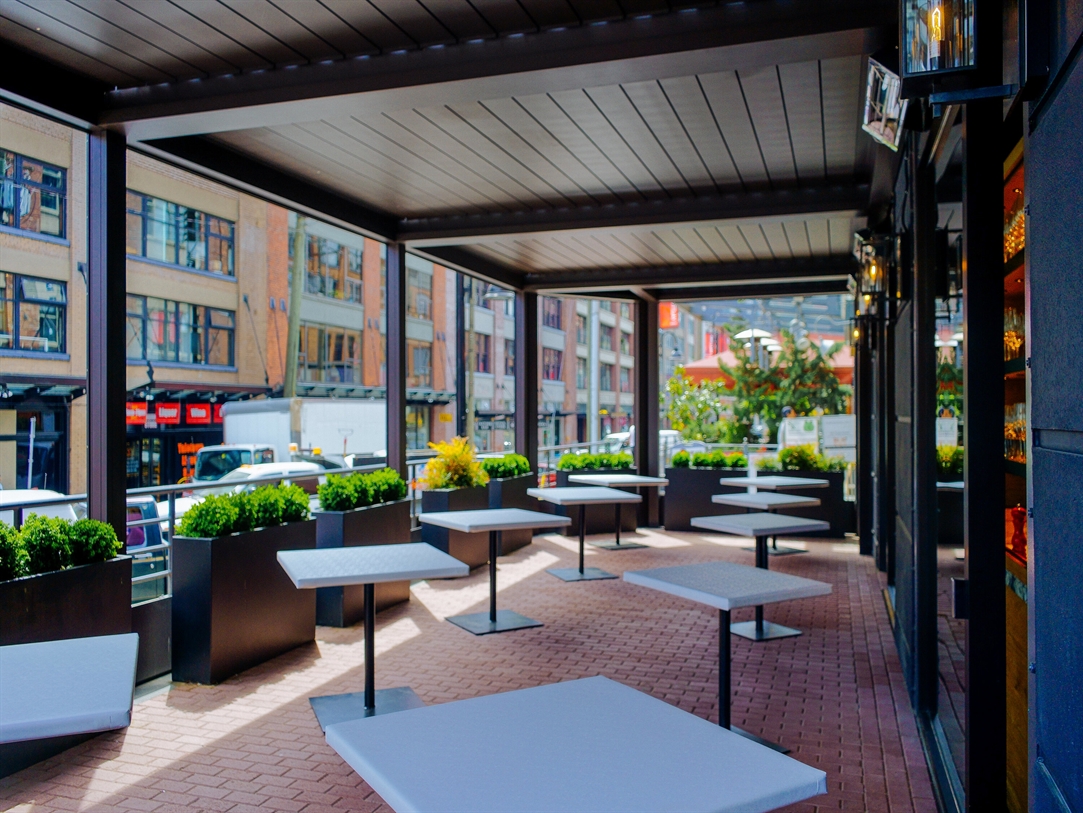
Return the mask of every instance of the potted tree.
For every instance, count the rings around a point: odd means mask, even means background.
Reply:
[[[347,476],[328,475],[326,482],[318,487],[320,509],[314,513],[317,523],[316,536],[318,548],[406,543],[410,542],[410,504],[407,498],[407,484],[395,469],[385,468],[371,473],[356,472]],[[316,593],[316,624],[341,627],[354,625],[364,617],[364,585],[317,588]],[[375,584],[375,610],[379,611],[410,598],[410,580]]]
[[[490,507],[487,486],[489,477],[476,457],[474,447],[464,437],[457,437],[449,441],[429,444],[437,453],[427,464],[419,482],[422,487],[422,513],[484,509]],[[473,568],[488,563],[489,554],[487,534],[468,534],[428,524],[422,524],[422,541],[458,559]]]
[[[131,632],[131,557],[120,553],[122,545],[111,525],[86,518],[70,524],[67,520],[31,514],[19,530],[0,521],[0,645],[28,643]]]
[[[557,464],[557,487],[575,486],[567,479],[573,474],[633,473],[634,457],[628,453],[566,454],[560,457]],[[585,512],[586,534],[615,534],[615,513],[612,505],[587,505]],[[623,504],[621,508],[621,531],[632,532],[636,531],[638,506],[634,504]],[[555,513],[571,517],[572,522],[563,533],[578,538],[578,505],[572,510],[556,505]]]
[[[743,453],[715,450],[690,454],[686,451],[676,452],[666,470],[666,477],[669,481],[665,495],[665,529],[676,531],[693,531],[690,521],[693,517],[712,516],[743,513],[744,509],[712,503],[711,496],[733,490],[720,487],[719,481],[723,478],[747,475],[747,459]]]
[[[209,684],[218,682],[315,638],[315,596],[313,591],[296,589],[276,560],[279,550],[310,549],[316,546],[316,520],[310,520],[308,496],[300,486],[263,486],[249,493],[211,495],[191,507],[182,518],[173,543],[172,668],[173,680]]]
[[[539,510],[539,501],[527,495],[527,489],[537,485],[537,476],[531,471],[528,459],[521,455],[512,453],[497,457],[485,458],[480,461],[482,467],[489,477],[488,488],[488,508],[520,508],[528,510]],[[506,554],[530,544],[533,533],[530,528],[511,531],[505,531],[501,533],[502,555]]]

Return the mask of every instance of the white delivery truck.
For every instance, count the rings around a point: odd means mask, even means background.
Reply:
[[[262,444],[274,446],[276,461],[291,460],[291,443],[302,455],[320,449],[323,456],[339,462],[347,454],[380,457],[386,457],[386,402],[382,400],[295,397],[253,400],[227,403],[223,408],[224,438],[226,444]]]

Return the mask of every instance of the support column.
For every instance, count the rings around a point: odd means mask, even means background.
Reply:
[[[538,393],[539,387],[538,354],[538,294],[531,292],[518,291],[515,296],[515,449],[517,453],[526,457],[530,463],[531,471],[538,472]]]
[[[657,476],[660,470],[659,427],[659,348],[658,303],[652,300],[637,299],[635,306],[635,447],[637,470],[640,475]],[[659,526],[659,510],[658,489],[645,487],[642,491],[644,499],[640,506],[640,523],[649,526]]]
[[[409,474],[406,463],[406,306],[406,246],[400,243],[389,243],[387,249],[386,317],[387,327],[386,401],[387,405],[387,465],[399,471],[406,480]]]
[[[876,461],[872,423],[875,417],[873,384],[872,321],[867,318],[858,323],[860,335],[855,346],[855,367],[854,376],[855,408],[857,427],[857,512],[860,555],[869,555],[873,554],[874,512],[874,468]]]
[[[875,427],[877,456],[876,483],[877,510],[875,516],[876,561],[879,571],[889,573],[888,586],[894,585],[895,481],[895,444],[894,429],[895,423],[894,408],[895,398],[894,375],[895,354],[894,349],[894,326],[891,318],[893,310],[891,302],[892,293],[890,292],[881,299],[884,315],[880,322],[877,353],[874,360],[877,372],[878,392],[873,396],[877,398],[877,421]]]
[[[126,139],[119,133],[96,129],[89,135],[88,188],[88,351],[87,356],[88,514],[92,518],[111,523],[121,540],[125,538],[126,510],[126,363],[125,340],[126,312]]]

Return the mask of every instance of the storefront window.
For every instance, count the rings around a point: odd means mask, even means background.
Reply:
[[[563,352],[550,348],[543,348],[542,366],[543,380],[558,381],[562,379]]]
[[[234,360],[235,328],[235,314],[229,311],[150,297],[128,295],[127,300],[126,353],[128,359],[173,362],[196,365],[233,366]]]
[[[235,224],[231,221],[208,214],[195,209],[129,190],[127,194],[127,253],[172,265],[229,276],[234,276],[234,242]]]
[[[0,350],[15,350],[42,353],[62,353],[66,351],[66,283],[49,280],[0,273]]]
[[[15,152],[0,150],[0,225],[18,230],[65,238],[66,182],[66,170],[61,168],[25,157]]]

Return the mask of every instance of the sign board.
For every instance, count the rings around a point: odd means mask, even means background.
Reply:
[[[842,457],[848,463],[857,463],[857,452],[856,447],[840,447],[838,448],[823,448],[823,454],[828,458],[833,458]]]
[[[659,328],[663,330],[679,328],[679,309],[675,302],[661,302],[659,305]]]
[[[211,424],[212,404],[196,403],[186,405],[185,423],[190,424]]]
[[[802,445],[811,445],[818,450],[819,444],[819,435],[818,422],[815,417],[784,418],[779,431],[779,444],[786,447]]]
[[[828,448],[835,448],[856,447],[857,437],[856,416],[851,414],[844,415],[826,415],[821,417],[821,427],[823,438],[823,447]]]
[[[180,424],[181,420],[181,404],[178,402],[161,402],[155,404],[155,415],[157,424]]]
[[[454,420],[454,415],[448,412],[442,412],[438,414],[438,421],[442,423],[452,423]]]
[[[126,402],[126,425],[145,425],[147,418],[147,402]]]
[[[213,423],[217,423],[219,424],[223,422],[223,411],[222,413],[223,404],[219,403],[213,404],[212,417]]]
[[[936,445],[954,447],[958,446],[958,419],[954,417],[948,418],[936,418]]]

